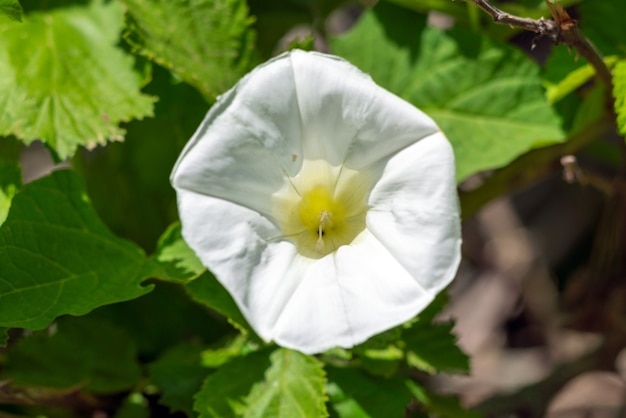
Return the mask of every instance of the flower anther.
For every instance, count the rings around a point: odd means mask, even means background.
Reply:
[[[281,55],[256,68],[215,103],[176,163],[171,179],[176,190],[185,240],[233,297],[248,322],[263,339],[307,353],[317,353],[336,346],[348,348],[414,317],[453,279],[460,260],[460,225],[453,156],[450,144],[431,119],[415,107],[376,85],[369,77],[341,58],[319,53],[295,50]]]

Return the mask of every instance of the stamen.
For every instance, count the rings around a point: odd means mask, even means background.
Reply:
[[[323,238],[324,232],[324,228],[332,226],[332,218],[331,220],[332,214],[329,212],[323,210],[320,215],[319,219],[318,232],[318,239],[316,243],[316,252],[322,252],[325,246]]]

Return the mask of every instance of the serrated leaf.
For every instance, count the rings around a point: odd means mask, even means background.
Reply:
[[[293,418],[324,417],[328,416],[325,406],[325,374],[321,363],[315,358],[293,350],[282,348],[273,352],[271,356],[271,366],[266,372],[264,381],[255,385],[247,399],[247,408],[245,418]]]
[[[200,343],[192,342],[177,346],[167,352],[149,367],[149,373],[152,381],[163,393],[158,403],[168,406],[172,412],[180,411],[185,413],[188,417],[194,416],[192,396],[200,390],[202,383],[210,372],[208,368],[202,366],[202,353],[204,348]]]
[[[115,326],[105,321],[94,320],[86,317],[80,318],[67,317],[59,321],[58,328],[54,332],[42,331],[20,340],[8,350],[6,362],[1,378],[10,378],[15,385],[20,385],[59,388],[82,387],[86,390],[99,393],[113,393],[127,389],[137,383],[141,376],[141,371],[136,359],[137,355],[136,348],[130,336]]]
[[[429,373],[445,372],[458,373],[469,373],[469,357],[456,345],[456,336],[451,332],[454,324],[450,323],[444,324],[433,324],[422,320],[418,320],[409,328],[404,331],[404,339],[406,346],[407,363],[412,366]]]
[[[151,290],[152,286],[140,286],[141,282],[157,270],[138,246],[113,236],[100,221],[90,204],[82,183],[76,174],[69,170],[63,170],[24,186],[14,198],[7,219],[0,229],[0,326],[42,329],[58,316],[65,314],[82,315],[100,306],[138,297]]]
[[[177,281],[184,281],[192,278],[202,273],[206,268],[202,264],[193,251],[187,244],[182,237],[181,232],[181,226],[180,222],[175,222],[165,231],[158,241],[156,252],[154,257],[163,267],[169,279]]]
[[[199,418],[215,418],[241,416],[245,408],[245,399],[254,384],[263,380],[264,374],[270,363],[268,350],[235,358],[222,366],[217,371],[206,378],[200,390],[194,397],[194,411],[199,412]]]
[[[16,0],[0,0],[0,14],[3,14],[9,17],[9,19],[16,21],[22,21],[22,15],[23,11],[20,3]]]
[[[185,286],[186,290],[193,300],[218,312],[228,318],[242,331],[254,336],[256,335],[245,319],[231,296],[209,270],[198,277]]]
[[[613,81],[614,87],[613,94],[615,98],[615,110],[617,114],[617,122],[619,131],[622,135],[626,135],[626,60],[621,60],[615,66],[613,72]]]
[[[195,87],[206,97],[211,100],[229,88],[246,72],[253,66],[252,57],[254,42],[254,32],[250,29],[253,19],[248,16],[248,9],[245,0],[124,0],[130,15],[129,29],[126,39],[138,52],[171,70],[183,80]]]
[[[93,147],[110,139],[121,140],[124,132],[118,125],[120,122],[151,115],[154,98],[140,94],[141,79],[133,70],[133,59],[116,46],[123,23],[123,7],[116,1],[93,0],[89,5],[60,8],[47,12],[34,12],[24,16],[24,23],[19,25],[6,21],[0,21],[0,86],[0,102],[4,110],[0,115],[0,135],[14,135],[27,143],[39,139],[47,143],[62,160],[73,154],[78,146]]]
[[[429,411],[429,416],[440,418],[481,418],[480,414],[474,411],[470,411],[462,407],[459,402],[458,398],[451,396],[438,395],[417,384],[416,382],[407,380],[406,384],[410,391],[418,400],[425,410]]]
[[[472,173],[505,165],[530,149],[564,140],[559,119],[546,101],[541,85],[538,66],[521,52],[511,47],[459,28],[448,32],[432,27],[426,27],[419,16],[385,2],[380,2],[372,11],[366,12],[350,33],[331,41],[332,51],[346,58],[362,70],[370,74],[376,82],[412,103],[433,118],[450,140],[455,150],[458,180],[462,180]]]
[[[387,379],[368,375],[357,369],[347,369],[327,367],[328,381],[327,388],[330,399],[330,405],[336,414],[341,418],[376,418],[399,417],[404,416],[404,412],[411,399],[411,395],[401,379]]]
[[[12,200],[21,184],[21,173],[20,169],[16,164],[10,163],[0,159],[0,227],[4,222],[9,212]]]

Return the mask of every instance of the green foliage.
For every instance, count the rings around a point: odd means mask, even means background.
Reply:
[[[53,149],[61,160],[73,155],[78,146],[94,147],[109,140],[122,140],[124,131],[117,125],[121,122],[152,115],[153,98],[140,94],[141,79],[133,69],[133,59],[116,46],[123,23],[123,8],[116,1],[105,3],[101,0],[93,0],[89,5],[64,8],[27,14],[23,24],[7,21],[0,21],[0,82],[0,102],[5,110],[0,115],[0,135],[16,135],[27,144],[36,139],[41,139]]]
[[[246,409],[246,397],[255,383],[263,380],[266,369],[270,366],[269,351],[266,350],[235,358],[222,366],[215,372],[209,375],[204,382],[200,391],[195,395],[194,410],[199,413],[199,418],[214,418],[234,416],[242,416]]]
[[[6,347],[9,337],[8,332],[8,328],[2,327],[0,327],[0,347]]]
[[[68,170],[55,172],[50,176],[24,186],[14,198],[9,216],[0,229],[0,326],[41,329],[47,326],[58,316],[65,314],[82,315],[99,306],[139,297],[149,291],[151,287],[141,287],[140,283],[155,271],[155,267],[136,245],[119,239],[110,233],[97,217],[90,204],[80,179],[74,172]]]
[[[412,324],[410,328],[404,330],[403,339],[406,345],[407,357],[407,361],[409,365],[432,374],[441,372],[458,373],[469,373],[469,360],[466,354],[464,354],[456,344],[456,336],[451,333],[454,324],[450,323],[446,324],[436,324],[428,323],[422,320],[418,320]]]
[[[240,330],[255,336],[254,332],[248,324],[231,296],[211,272],[207,271],[186,285],[186,289],[193,300],[224,315]]]
[[[182,344],[171,349],[150,366],[149,372],[152,382],[163,392],[160,403],[169,407],[172,412],[181,411],[193,417],[193,395],[198,392],[204,380],[211,371],[203,366],[201,355],[204,349],[202,345],[196,342]]]
[[[430,416],[434,416],[440,418],[479,418],[482,416],[476,412],[469,411],[462,407],[456,397],[439,395],[432,392],[412,381],[407,381],[406,384],[410,391],[420,403],[424,409],[428,411]]]
[[[328,380],[327,389],[329,401],[333,414],[341,418],[372,418],[399,417],[404,415],[404,411],[411,398],[411,394],[407,389],[402,379],[398,378],[389,379],[371,376],[357,369],[327,367]]]
[[[613,77],[614,89],[613,93],[615,98],[615,110],[617,114],[617,122],[619,131],[622,135],[626,135],[626,61],[622,60],[617,63],[614,69]]]
[[[542,91],[538,68],[519,51],[476,34],[460,29],[447,32],[431,27],[424,28],[423,18],[383,2],[372,11],[367,13],[348,34],[333,41],[331,45],[334,52],[346,58],[373,77],[376,82],[411,102],[433,118],[447,135],[456,151],[457,178],[461,180],[478,171],[503,166],[530,149],[564,140],[559,119],[549,105]],[[369,48],[358,47],[365,43]]]
[[[181,227],[180,222],[174,222],[163,234],[157,244],[157,248],[155,256],[156,261],[162,264],[166,272],[168,278],[175,280],[185,280],[196,277],[206,269],[202,264],[193,251],[186,243],[181,236]]]
[[[317,417],[323,417],[327,416],[325,405],[324,383],[325,379],[324,373],[321,363],[313,357],[302,354],[296,351],[282,348],[273,352],[271,356],[271,367],[267,370],[264,381],[255,385],[247,399],[247,411],[244,417],[253,418],[274,417],[278,418]]]
[[[9,212],[12,200],[21,184],[21,171],[18,166],[0,159],[0,226],[3,224]]]
[[[250,28],[253,21],[249,16],[245,0],[123,0],[127,6],[131,18],[127,40],[140,53],[169,69],[179,77],[199,90],[206,97],[211,100],[232,86],[254,63],[253,53],[254,33]]]
[[[9,19],[16,21],[22,21],[22,15],[23,11],[21,6],[18,0],[0,0],[0,13],[9,17]]]
[[[10,378],[15,385],[28,385],[55,388],[80,387],[92,392],[105,393],[115,393],[131,387],[139,381],[141,373],[137,360],[137,350],[131,337],[123,331],[110,323],[86,318],[64,318],[51,330],[37,332],[20,340],[8,353],[5,367],[1,375],[3,379]]]
[[[580,19],[581,28],[584,33],[603,54],[608,55],[618,54],[622,55],[626,54],[626,33],[623,29],[617,17],[626,15],[626,2],[610,2],[582,1],[580,7],[581,18]]]

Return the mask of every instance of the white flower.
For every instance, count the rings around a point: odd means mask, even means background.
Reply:
[[[460,226],[452,149],[432,119],[406,102],[376,85],[369,77],[341,58],[314,52],[293,51],[277,57],[255,69],[218,100],[180,156],[172,174],[185,240],[233,297],[249,323],[262,338],[307,353],[317,353],[336,346],[348,348],[414,317],[454,278],[460,259]]]

